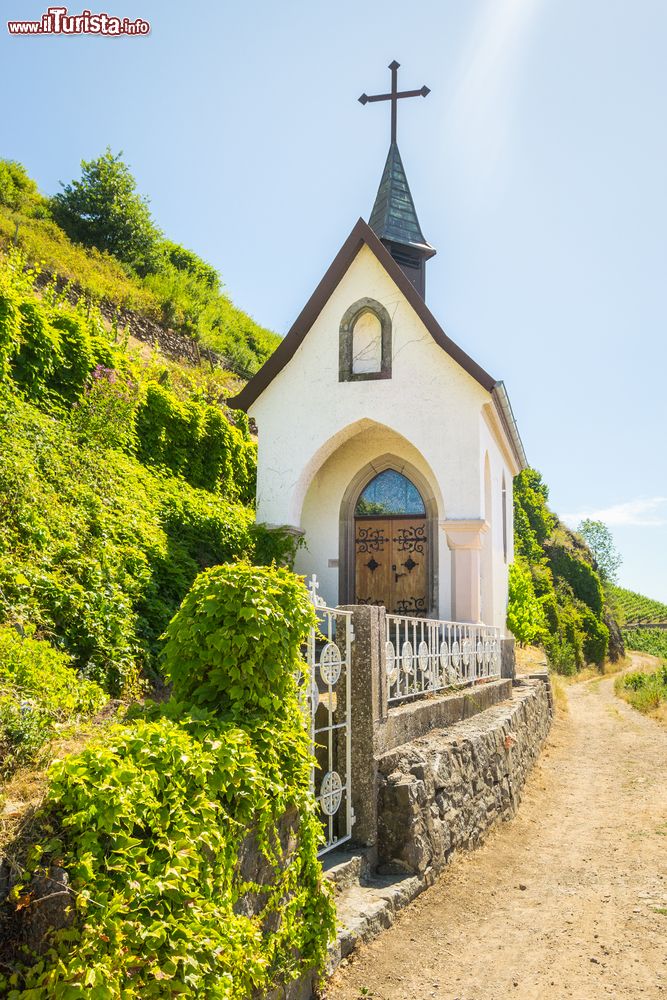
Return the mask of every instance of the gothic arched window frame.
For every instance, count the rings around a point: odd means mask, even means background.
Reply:
[[[339,331],[339,381],[343,382],[388,379],[392,377],[392,323],[387,309],[375,299],[365,297],[358,300],[346,310],[341,321]],[[381,332],[381,359],[379,371],[365,372],[354,372],[354,331],[355,325],[362,315],[370,312],[379,320]]]

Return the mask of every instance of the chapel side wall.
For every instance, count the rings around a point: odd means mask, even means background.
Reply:
[[[447,518],[480,518],[479,413],[489,394],[436,344],[428,331],[371,252],[364,245],[289,363],[284,367],[249,410],[259,429],[257,516],[261,522],[299,526],[302,506],[314,474],[329,456],[330,441],[345,442],[346,430],[367,419],[392,429],[411,442],[439,478]],[[339,383],[339,324],[349,305],[364,297],[376,298],[388,311],[393,322],[392,378]]]
[[[499,444],[487,421],[482,418],[480,422],[480,449],[483,463],[488,458],[490,467],[491,507],[484,514],[485,519],[490,522],[489,536],[491,547],[491,582],[493,613],[488,622],[482,607],[482,613],[484,621],[501,629],[503,634],[507,634],[506,622],[509,566],[513,559],[513,506],[512,487],[514,468],[510,463],[509,458]],[[507,557],[504,552],[502,495],[503,475],[506,489],[506,511]],[[484,480],[482,476],[480,487],[484,503]]]

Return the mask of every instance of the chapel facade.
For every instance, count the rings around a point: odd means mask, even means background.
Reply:
[[[505,631],[509,566],[513,557],[512,478],[526,466],[526,459],[504,383],[492,377],[447,336],[425,303],[426,264],[436,252],[423,236],[397,145],[393,137],[369,224],[360,218],[283,342],[230,405],[247,411],[258,427],[257,521],[288,529],[304,539],[295,564],[297,572],[318,577],[320,594],[328,605],[381,604],[393,613],[496,626]]]

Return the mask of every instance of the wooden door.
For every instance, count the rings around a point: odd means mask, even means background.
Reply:
[[[355,523],[355,603],[389,606],[391,600],[392,562],[392,518],[356,518]]]
[[[355,603],[383,605],[392,613],[415,615],[428,615],[428,547],[425,517],[364,518],[355,518]]]
[[[399,614],[424,616],[428,614],[428,561],[426,520],[423,516],[416,518],[392,518],[392,581],[391,604],[387,606],[388,610]]]

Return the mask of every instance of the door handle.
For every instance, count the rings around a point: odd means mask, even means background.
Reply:
[[[395,578],[395,582],[399,582],[398,581],[399,578],[407,575],[407,573],[399,573],[395,570],[397,570],[396,564],[392,565],[392,570],[394,573]]]

